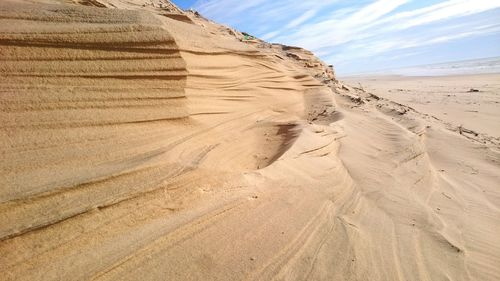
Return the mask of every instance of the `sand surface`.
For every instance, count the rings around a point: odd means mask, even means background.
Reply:
[[[374,77],[351,77],[343,80],[358,87],[360,82],[364,89],[380,96],[412,107],[419,111],[436,117],[453,126],[461,126],[472,129],[500,140],[500,74],[481,74],[479,75],[443,76],[431,77],[414,77],[396,76]]]
[[[81,0],[69,1],[0,1],[0,155],[0,271],[4,280],[498,280],[500,276],[500,155],[493,128],[479,130],[470,123],[460,130],[448,120],[432,116],[432,112],[406,106],[402,100],[359,89],[336,80],[333,71],[307,50],[245,39],[241,33],[159,1]]]

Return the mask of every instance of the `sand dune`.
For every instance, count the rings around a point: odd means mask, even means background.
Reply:
[[[497,145],[458,133],[440,119],[337,81],[331,68],[304,49],[245,39],[241,32],[213,23],[192,12],[183,12],[167,2],[110,0],[66,1],[3,1],[0,5],[0,113],[2,166],[0,176],[0,268],[5,280],[492,280],[500,279],[500,238],[499,154]]]

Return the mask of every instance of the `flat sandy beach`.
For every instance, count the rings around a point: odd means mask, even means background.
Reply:
[[[348,83],[358,87],[360,82],[364,89],[380,96],[412,107],[420,112],[434,116],[453,126],[462,126],[490,136],[496,138],[500,138],[500,74],[480,74],[478,75],[442,76],[428,77],[394,76],[364,77],[350,77],[343,79]]]

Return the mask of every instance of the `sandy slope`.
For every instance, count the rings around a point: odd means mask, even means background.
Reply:
[[[342,140],[340,156],[362,195],[357,204],[357,212],[347,215],[347,220],[355,226],[351,233],[354,238],[353,249],[362,254],[357,266],[384,280],[394,279],[427,280],[494,280],[498,278],[499,249],[498,245],[500,225],[497,219],[499,215],[498,168],[499,155],[497,148],[485,146],[479,142],[474,142],[449,130],[445,124],[432,118],[385,100],[377,100],[370,96],[371,101],[352,109],[344,109],[346,126],[347,137]]]
[[[500,278],[499,219],[499,155],[497,147],[454,132],[440,120],[336,82],[330,69],[305,50],[269,44],[258,40],[243,42],[241,33],[159,2],[74,1],[82,5],[0,3],[0,91],[1,144],[0,237],[0,270],[6,280],[431,280],[495,280]]]

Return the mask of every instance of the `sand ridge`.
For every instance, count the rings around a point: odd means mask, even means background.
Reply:
[[[485,144],[455,132],[438,119],[376,95],[338,82],[332,69],[304,49],[267,43],[258,39],[246,40],[242,33],[208,20],[195,13],[181,11],[168,2],[133,0],[64,1],[49,0],[42,4],[32,1],[8,1],[0,3],[0,51],[2,55],[0,78],[1,155],[0,224],[0,270],[6,280],[443,280],[497,280],[499,217],[499,154],[493,144]]]

